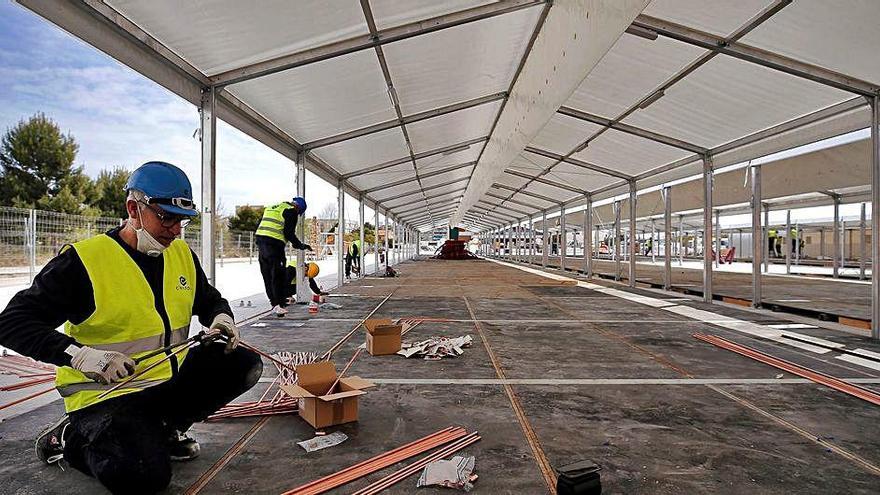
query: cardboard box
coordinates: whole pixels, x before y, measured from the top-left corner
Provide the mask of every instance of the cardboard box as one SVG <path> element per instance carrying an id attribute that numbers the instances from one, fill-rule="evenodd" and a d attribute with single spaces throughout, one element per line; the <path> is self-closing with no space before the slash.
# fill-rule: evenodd
<path id="1" fill-rule="evenodd" d="M 328 360 L 311 364 L 297 366 L 298 383 L 294 385 L 281 385 L 282 390 L 292 397 L 299 399 L 299 414 L 304 420 L 317 429 L 335 425 L 358 421 L 358 396 L 365 394 L 364 389 L 374 386 L 374 384 L 359 377 L 343 377 L 328 395 L 327 391 L 337 379 L 337 375 L 334 364 Z"/>
<path id="2" fill-rule="evenodd" d="M 401 348 L 401 343 L 402 325 L 394 325 L 390 319 L 369 319 L 364 322 L 366 330 L 366 347 L 369 353 L 374 356 L 396 354 Z"/>

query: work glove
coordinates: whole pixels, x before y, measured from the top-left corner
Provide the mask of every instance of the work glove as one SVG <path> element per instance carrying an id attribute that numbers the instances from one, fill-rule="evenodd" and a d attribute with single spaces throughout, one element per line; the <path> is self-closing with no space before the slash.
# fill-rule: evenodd
<path id="1" fill-rule="evenodd" d="M 217 330 L 228 338 L 228 341 L 225 350 L 226 354 L 230 352 L 238 346 L 240 338 L 240 334 L 232 317 L 225 313 L 220 313 L 215 317 L 210 326 L 209 330 Z"/>
<path id="2" fill-rule="evenodd" d="M 124 354 L 115 351 L 101 350 L 85 346 L 79 348 L 71 357 L 71 366 L 80 371 L 92 380 L 105 385 L 123 380 L 134 372 L 136 364 L 133 360 Z"/>
<path id="3" fill-rule="evenodd" d="M 306 244 L 305 244 L 303 249 L 307 251 L 313 251 L 312 247 L 310 245 Z"/>

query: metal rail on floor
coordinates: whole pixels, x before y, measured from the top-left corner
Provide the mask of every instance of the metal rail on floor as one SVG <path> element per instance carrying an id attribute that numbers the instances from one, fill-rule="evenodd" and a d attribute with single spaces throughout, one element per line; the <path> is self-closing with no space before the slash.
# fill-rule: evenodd
<path id="1" fill-rule="evenodd" d="M 853 384 L 837 378 L 770 355 L 744 345 L 738 344 L 718 336 L 696 333 L 692 335 L 698 339 L 769 365 L 790 373 L 809 379 L 815 382 L 856 397 L 876 405 L 880 405 L 880 394 L 861 386 Z"/>

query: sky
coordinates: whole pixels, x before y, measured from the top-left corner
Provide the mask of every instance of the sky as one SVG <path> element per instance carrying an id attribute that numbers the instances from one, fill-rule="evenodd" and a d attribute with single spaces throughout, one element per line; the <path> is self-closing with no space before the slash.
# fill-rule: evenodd
<path id="1" fill-rule="evenodd" d="M 80 147 L 75 163 L 93 178 L 102 170 L 118 167 L 132 170 L 142 163 L 153 160 L 169 161 L 185 170 L 192 182 L 196 201 L 200 203 L 200 143 L 194 134 L 200 125 L 197 108 L 137 73 L 16 4 L 3 0 L 0 4 L 0 132 L 4 132 L 21 121 L 41 111 L 55 121 L 63 132 L 73 134 Z M 233 214 L 235 205 L 252 204 L 272 204 L 293 197 L 295 192 L 295 168 L 293 162 L 219 120 L 218 125 L 216 187 L 219 207 L 225 214 Z M 326 204 L 337 202 L 336 188 L 308 172 L 306 194 L 310 214 L 318 214 Z M 357 206 L 354 198 L 346 197 L 346 217 L 352 219 L 357 217 Z M 372 210 L 367 208 L 367 219 L 373 218 Z"/>

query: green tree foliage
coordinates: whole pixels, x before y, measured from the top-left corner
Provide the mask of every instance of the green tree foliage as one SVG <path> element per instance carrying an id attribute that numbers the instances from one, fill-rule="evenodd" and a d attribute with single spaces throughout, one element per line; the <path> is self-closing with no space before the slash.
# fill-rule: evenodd
<path id="1" fill-rule="evenodd" d="M 371 223 L 365 221 L 364 226 L 364 242 L 368 247 L 373 245 L 375 237 L 375 229 Z M 349 232 L 345 237 L 346 242 L 350 242 L 360 239 L 360 228 L 356 227 Z"/>
<path id="2" fill-rule="evenodd" d="M 103 170 L 94 183 L 94 193 L 92 198 L 87 203 L 99 210 L 103 215 L 121 218 L 126 218 L 128 216 L 125 205 L 127 194 L 125 187 L 131 173 L 120 166 L 111 170 Z"/>
<path id="3" fill-rule="evenodd" d="M 84 173 L 82 167 L 73 166 L 79 147 L 72 135 L 63 133 L 55 122 L 43 114 L 39 113 L 7 130 L 0 143 L 0 205 L 40 209 L 65 213 L 126 218 L 124 187 L 131 173 L 120 167 L 102 171 L 95 181 Z"/>
<path id="4" fill-rule="evenodd" d="M 264 207 L 260 206 L 243 205 L 236 208 L 236 214 L 229 219 L 229 229 L 233 231 L 246 231 L 251 232 L 255 231 L 263 215 Z"/>
<path id="5" fill-rule="evenodd" d="M 79 147 L 71 135 L 64 135 L 54 121 L 40 113 L 8 130 L 0 142 L 0 199 L 5 204 L 27 207 L 36 207 L 39 201 L 45 197 L 51 198 L 60 194 L 64 197 L 57 202 L 71 208 L 84 192 L 73 189 L 80 183 L 77 176 L 82 174 L 82 168 L 72 166 Z M 68 191 L 61 192 L 66 186 Z"/>

